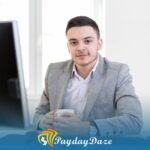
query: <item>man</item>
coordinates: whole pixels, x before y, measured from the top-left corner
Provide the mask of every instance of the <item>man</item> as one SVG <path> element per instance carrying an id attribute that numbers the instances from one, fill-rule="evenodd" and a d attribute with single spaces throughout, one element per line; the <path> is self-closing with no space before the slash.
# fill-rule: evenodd
<path id="1" fill-rule="evenodd" d="M 60 134 L 69 135 L 87 135 L 96 136 L 94 135 L 103 136 L 111 136 L 118 135 L 135 134 L 140 132 L 142 125 L 142 114 L 140 102 L 135 94 L 132 84 L 132 79 L 129 73 L 128 65 L 108 61 L 107 59 L 101 57 L 98 52 L 102 47 L 102 40 L 100 37 L 99 29 L 95 21 L 85 16 L 79 16 L 71 19 L 68 23 L 66 29 L 66 36 L 68 41 L 67 46 L 72 59 L 67 61 L 51 64 L 48 69 L 45 82 L 45 89 L 42 96 L 40 104 L 36 109 L 34 120 L 35 128 L 46 129 L 52 127 Z M 55 116 L 57 109 L 72 109 L 75 113 L 66 112 L 60 118 Z"/>

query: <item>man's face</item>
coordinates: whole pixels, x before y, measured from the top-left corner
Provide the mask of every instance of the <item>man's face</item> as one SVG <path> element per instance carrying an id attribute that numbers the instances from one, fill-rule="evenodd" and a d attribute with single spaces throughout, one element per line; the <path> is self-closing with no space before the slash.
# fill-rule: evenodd
<path id="1" fill-rule="evenodd" d="M 70 55 L 71 53 L 72 58 L 76 65 L 85 66 L 86 66 L 92 63 L 96 60 L 99 48 L 100 50 L 102 45 L 102 40 L 100 39 L 98 39 L 96 31 L 91 27 L 89 26 L 83 26 L 81 27 L 73 27 L 68 30 L 67 34 L 67 38 L 68 42 L 67 44 Z"/>

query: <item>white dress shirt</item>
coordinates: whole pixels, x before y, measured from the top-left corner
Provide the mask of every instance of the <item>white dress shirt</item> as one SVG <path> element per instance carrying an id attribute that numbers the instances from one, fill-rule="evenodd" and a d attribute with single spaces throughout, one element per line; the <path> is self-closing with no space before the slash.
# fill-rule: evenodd
<path id="1" fill-rule="evenodd" d="M 73 109 L 76 115 L 82 120 L 82 114 L 86 104 L 87 100 L 87 94 L 90 82 L 92 79 L 94 73 L 99 62 L 99 56 L 95 65 L 89 74 L 86 78 L 87 79 L 82 78 L 77 72 L 75 65 L 74 64 L 73 69 L 70 81 L 69 81 L 65 95 L 63 102 L 63 109 Z"/>

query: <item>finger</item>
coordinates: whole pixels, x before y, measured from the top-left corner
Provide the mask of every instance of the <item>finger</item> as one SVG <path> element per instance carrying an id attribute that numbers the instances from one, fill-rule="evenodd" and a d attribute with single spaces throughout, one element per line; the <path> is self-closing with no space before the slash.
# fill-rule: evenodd
<path id="1" fill-rule="evenodd" d="M 73 117 L 74 115 L 74 114 L 69 112 L 65 112 L 60 116 L 65 117 Z"/>
<path id="2" fill-rule="evenodd" d="M 55 111 L 50 111 L 49 113 L 50 115 L 54 115 Z"/>
<path id="3" fill-rule="evenodd" d="M 63 117 L 57 117 L 59 118 L 54 118 L 53 122 L 64 123 L 67 121 L 67 118 Z"/>
<path id="4" fill-rule="evenodd" d="M 54 118 L 55 113 L 56 112 L 52 111 L 48 113 L 48 117 L 49 116 Z"/>
<path id="5" fill-rule="evenodd" d="M 54 115 L 50 113 L 47 113 L 45 116 L 46 119 L 54 119 Z"/>

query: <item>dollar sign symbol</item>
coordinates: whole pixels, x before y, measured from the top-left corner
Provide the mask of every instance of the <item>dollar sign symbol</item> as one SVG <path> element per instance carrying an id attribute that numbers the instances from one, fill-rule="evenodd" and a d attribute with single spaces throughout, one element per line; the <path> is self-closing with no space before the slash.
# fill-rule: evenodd
<path id="1" fill-rule="evenodd" d="M 46 141 L 45 137 L 41 137 L 41 141 L 43 144 L 42 145 L 46 146 L 47 145 L 47 141 Z"/>

